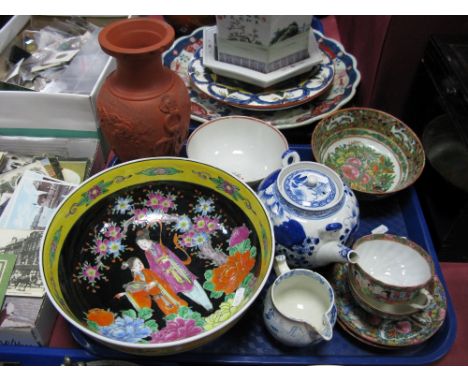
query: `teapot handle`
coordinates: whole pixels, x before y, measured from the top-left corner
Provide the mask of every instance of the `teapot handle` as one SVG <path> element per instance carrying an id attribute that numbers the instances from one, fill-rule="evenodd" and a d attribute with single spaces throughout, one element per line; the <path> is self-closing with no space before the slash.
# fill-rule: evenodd
<path id="1" fill-rule="evenodd" d="M 300 156 L 297 151 L 289 149 L 282 154 L 282 163 L 283 167 L 285 167 L 294 163 L 296 163 L 300 161 Z"/>

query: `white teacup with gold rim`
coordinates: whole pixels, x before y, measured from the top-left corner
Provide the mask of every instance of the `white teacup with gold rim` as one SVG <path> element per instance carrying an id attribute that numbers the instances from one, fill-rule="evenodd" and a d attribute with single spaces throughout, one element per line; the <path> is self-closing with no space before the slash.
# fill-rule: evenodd
<path id="1" fill-rule="evenodd" d="M 374 309 L 378 309 L 384 313 L 417 311 L 427 308 L 433 300 L 431 293 L 433 285 L 434 267 L 431 257 L 420 246 L 406 238 L 387 234 L 375 234 L 362 237 L 355 242 L 353 249 L 359 253 L 358 263 L 350 264 L 349 281 L 361 298 L 365 299 Z M 400 306 L 391 308 L 387 305 Z"/>

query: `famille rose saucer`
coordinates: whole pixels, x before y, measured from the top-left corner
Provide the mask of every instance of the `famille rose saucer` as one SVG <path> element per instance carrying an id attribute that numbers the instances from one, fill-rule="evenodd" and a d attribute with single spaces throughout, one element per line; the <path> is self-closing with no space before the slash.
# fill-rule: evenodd
<path id="1" fill-rule="evenodd" d="M 434 282 L 434 301 L 430 307 L 423 311 L 397 319 L 384 318 L 370 313 L 363 309 L 354 299 L 348 286 L 348 264 L 335 264 L 331 283 L 334 289 L 339 323 L 344 330 L 357 339 L 364 343 L 378 348 L 395 349 L 421 344 L 435 334 L 442 325 L 445 319 L 447 305 L 445 289 L 436 275 Z"/>
<path id="2" fill-rule="evenodd" d="M 277 110 L 286 109 L 306 103 L 323 94 L 332 84 L 334 76 L 334 67 L 332 59 L 322 52 L 322 63 L 307 72 L 289 79 L 265 89 L 231 78 L 218 75 L 204 65 L 202 49 L 200 48 L 189 63 L 188 72 L 192 85 L 200 92 L 220 102 L 237 108 L 255 110 Z"/>
<path id="3" fill-rule="evenodd" d="M 184 81 L 189 90 L 191 101 L 191 116 L 194 121 L 204 122 L 222 117 L 236 115 L 243 115 L 261 119 L 280 129 L 287 129 L 306 125 L 321 119 L 332 112 L 340 108 L 352 99 L 360 80 L 360 76 L 355 58 L 344 50 L 343 46 L 335 40 L 326 37 L 320 32 L 313 30 L 320 48 L 333 63 L 334 74 L 332 82 L 323 94 L 311 101 L 285 109 L 277 110 L 257 110 L 243 109 L 226 104 L 197 89 L 192 89 L 189 71 L 189 66 L 198 50 L 203 46 L 203 28 L 199 28 L 190 35 L 179 38 L 163 56 L 164 65 L 177 72 Z"/>

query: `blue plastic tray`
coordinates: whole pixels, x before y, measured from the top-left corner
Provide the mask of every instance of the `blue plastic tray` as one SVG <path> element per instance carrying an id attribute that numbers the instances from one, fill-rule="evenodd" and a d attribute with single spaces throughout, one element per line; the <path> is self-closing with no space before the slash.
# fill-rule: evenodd
<path id="1" fill-rule="evenodd" d="M 350 365 L 424 365 L 434 362 L 446 354 L 454 342 L 456 334 L 456 318 L 453 308 L 416 192 L 413 187 L 390 198 L 375 202 L 361 203 L 361 221 L 357 237 L 367 234 L 374 228 L 383 223 L 389 228 L 389 233 L 405 236 L 418 243 L 429 252 L 434 259 L 436 272 L 440 278 L 447 292 L 447 314 L 445 322 L 437 333 L 423 344 L 400 350 L 381 350 L 364 344 L 353 338 L 336 325 L 332 341 L 312 347 L 296 349 L 283 346 L 270 337 L 263 324 L 262 317 L 262 306 L 263 298 L 269 283 L 273 282 L 274 274 L 270 275 L 269 281 L 263 292 L 235 327 L 215 341 L 193 351 L 170 356 L 145 358 L 132 356 L 113 351 L 93 342 L 72 327 L 72 335 L 83 349 L 35 348 L 8 346 L 0 346 L 0 361 L 18 361 L 24 364 L 60 364 L 66 355 L 74 361 L 91 361 L 99 359 L 121 359 L 142 364 L 258 364 L 294 365 L 321 364 Z M 312 154 L 309 145 L 290 145 L 300 153 L 302 160 L 312 160 Z M 329 269 L 323 268 L 320 272 L 326 276 Z"/>

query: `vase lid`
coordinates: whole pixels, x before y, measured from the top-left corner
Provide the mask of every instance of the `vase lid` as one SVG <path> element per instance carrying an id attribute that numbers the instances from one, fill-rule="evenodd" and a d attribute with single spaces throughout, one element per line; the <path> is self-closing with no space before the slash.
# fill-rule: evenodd
<path id="1" fill-rule="evenodd" d="M 343 184 L 337 173 L 325 165 L 313 162 L 297 162 L 282 169 L 278 177 L 277 182 L 278 188 L 282 196 L 290 203 L 299 208 L 309 210 L 317 211 L 329 209 L 339 203 L 343 196 L 344 190 Z"/>

